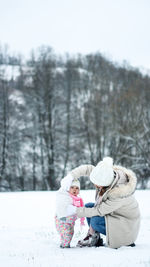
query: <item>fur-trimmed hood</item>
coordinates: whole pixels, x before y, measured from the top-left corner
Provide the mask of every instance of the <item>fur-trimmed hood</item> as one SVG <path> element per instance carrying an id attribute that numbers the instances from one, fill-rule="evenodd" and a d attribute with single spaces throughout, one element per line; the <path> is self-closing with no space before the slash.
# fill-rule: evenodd
<path id="1" fill-rule="evenodd" d="M 137 179 L 135 174 L 134 172 L 130 170 L 125 168 L 126 167 L 116 166 L 114 165 L 113 167 L 114 171 L 116 174 L 116 176 L 113 182 L 107 192 L 107 196 L 111 197 L 112 198 L 122 198 L 127 197 L 133 194 L 136 188 Z"/>

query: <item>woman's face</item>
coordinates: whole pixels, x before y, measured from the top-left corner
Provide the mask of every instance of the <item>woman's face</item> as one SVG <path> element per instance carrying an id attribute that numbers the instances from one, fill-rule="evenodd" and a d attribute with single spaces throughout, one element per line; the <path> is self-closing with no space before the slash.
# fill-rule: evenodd
<path id="1" fill-rule="evenodd" d="M 71 194 L 75 196 L 77 196 L 79 193 L 79 187 L 75 186 L 71 186 L 69 192 Z"/>
<path id="2" fill-rule="evenodd" d="M 94 183 L 94 186 L 98 189 L 102 189 L 103 187 L 104 186 L 95 185 Z"/>

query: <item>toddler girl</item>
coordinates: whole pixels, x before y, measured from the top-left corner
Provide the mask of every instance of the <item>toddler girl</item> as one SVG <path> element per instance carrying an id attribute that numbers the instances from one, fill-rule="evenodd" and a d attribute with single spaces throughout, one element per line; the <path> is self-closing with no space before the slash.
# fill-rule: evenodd
<path id="1" fill-rule="evenodd" d="M 70 248 L 70 244 L 74 233 L 74 228 L 75 222 L 77 218 L 76 213 L 76 207 L 83 207 L 84 205 L 82 198 L 78 196 L 80 189 L 80 183 L 78 179 L 73 179 L 72 175 L 67 175 L 61 182 L 61 187 L 58 191 L 56 195 L 56 213 L 55 220 L 56 228 L 60 236 L 61 242 L 60 247 L 63 248 Z M 80 221 L 81 221 L 81 225 L 84 225 L 84 222 L 85 218 L 81 218 Z"/>

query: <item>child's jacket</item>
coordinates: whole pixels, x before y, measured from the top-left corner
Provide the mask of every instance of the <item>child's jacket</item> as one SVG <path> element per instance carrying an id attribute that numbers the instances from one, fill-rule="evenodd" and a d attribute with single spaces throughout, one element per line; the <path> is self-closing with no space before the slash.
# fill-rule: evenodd
<path id="1" fill-rule="evenodd" d="M 77 214 L 76 213 L 76 207 L 83 207 L 84 205 L 82 198 L 78 196 L 75 196 L 66 191 L 61 188 L 57 191 L 56 196 L 56 216 L 60 219 L 64 217 L 65 217 Z M 81 224 L 84 225 L 84 222 L 85 218 L 81 218 Z"/>

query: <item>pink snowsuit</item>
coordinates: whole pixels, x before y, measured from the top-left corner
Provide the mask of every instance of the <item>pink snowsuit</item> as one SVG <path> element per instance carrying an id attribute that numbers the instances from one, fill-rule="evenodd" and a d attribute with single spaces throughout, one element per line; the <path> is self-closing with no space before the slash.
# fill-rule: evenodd
<path id="1" fill-rule="evenodd" d="M 74 232 L 74 228 L 75 222 L 77 218 L 77 216 L 75 215 L 71 216 L 69 216 L 61 218 L 60 219 L 56 216 L 55 215 L 55 220 L 56 228 L 60 236 L 61 241 L 61 245 L 60 246 L 64 248 L 66 247 L 70 247 L 70 243 L 73 237 Z M 73 206 L 79 207 L 83 207 L 84 205 L 83 201 L 81 197 L 75 196 L 69 193 L 69 194 L 73 201 Z M 84 221 L 85 219 L 84 217 L 80 219 L 81 225 L 84 225 Z"/>

